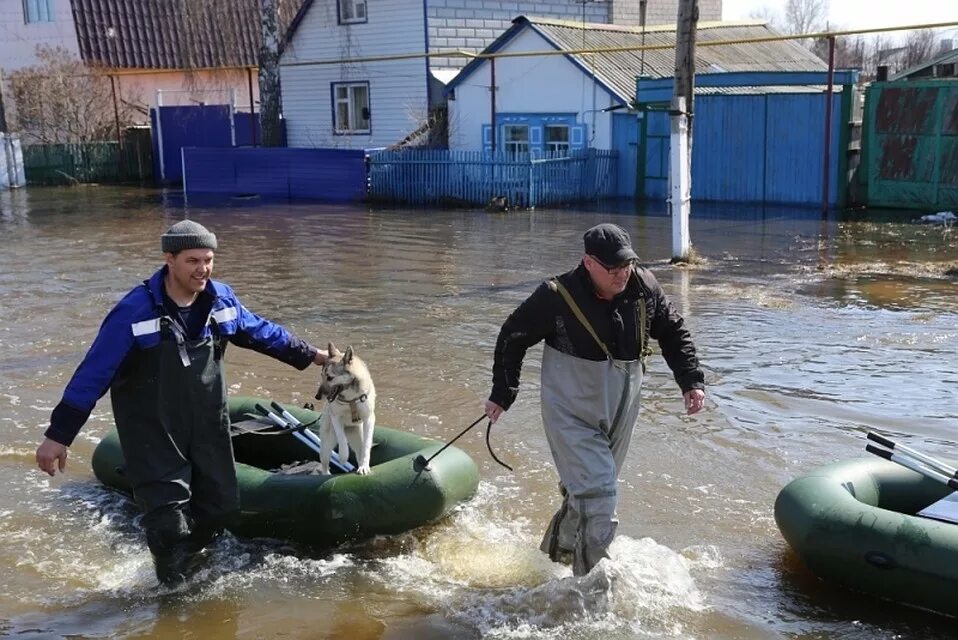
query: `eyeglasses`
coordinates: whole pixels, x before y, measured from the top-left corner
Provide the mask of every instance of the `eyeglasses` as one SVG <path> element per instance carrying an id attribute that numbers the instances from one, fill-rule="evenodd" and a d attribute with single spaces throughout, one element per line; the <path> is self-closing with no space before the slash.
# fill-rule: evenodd
<path id="1" fill-rule="evenodd" d="M 615 266 L 611 266 L 607 265 L 593 256 L 588 256 L 596 263 L 604 269 L 611 275 L 617 275 L 627 270 L 631 270 L 637 261 L 634 260 L 628 260 L 625 262 Z"/>

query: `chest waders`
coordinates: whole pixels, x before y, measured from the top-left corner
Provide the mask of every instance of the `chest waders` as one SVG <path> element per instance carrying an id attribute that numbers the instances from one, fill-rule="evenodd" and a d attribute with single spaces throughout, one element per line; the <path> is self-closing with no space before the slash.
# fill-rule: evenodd
<path id="1" fill-rule="evenodd" d="M 571 554 L 574 575 L 585 575 L 605 556 L 616 532 L 617 477 L 626 456 L 639 410 L 643 368 L 642 359 L 614 360 L 571 296 L 558 281 L 552 281 L 549 286 L 559 292 L 608 357 L 606 361 L 592 361 L 568 355 L 546 345 L 542 359 L 541 409 L 546 435 L 560 478 L 560 490 L 563 496 L 562 505 L 553 517 L 540 547 L 554 561 L 566 560 Z M 643 353 L 645 342 L 645 300 L 640 298 L 636 306 L 639 354 Z"/>
<path id="2" fill-rule="evenodd" d="M 142 522 L 160 581 L 165 583 L 182 578 L 195 555 L 221 530 L 230 516 L 238 510 L 238 497 L 222 361 L 225 342 L 211 321 L 211 337 L 188 340 L 181 327 L 168 317 L 159 319 L 160 341 L 156 347 L 141 350 L 121 367 L 110 389 L 115 420 L 126 465 L 124 472 L 131 482 L 136 500 L 144 512 Z"/>

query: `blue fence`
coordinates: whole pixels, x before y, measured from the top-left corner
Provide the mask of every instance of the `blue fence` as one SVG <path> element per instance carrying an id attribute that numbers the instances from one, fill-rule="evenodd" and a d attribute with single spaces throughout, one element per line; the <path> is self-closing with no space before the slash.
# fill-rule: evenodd
<path id="1" fill-rule="evenodd" d="M 150 109 L 153 138 L 153 172 L 160 184 L 178 184 L 183 178 L 182 172 L 181 151 L 184 147 L 204 147 L 217 148 L 258 144 L 262 139 L 258 113 L 234 112 L 229 105 L 191 105 L 187 106 L 164 106 Z M 285 120 L 280 120 L 282 146 L 286 146 Z"/>
<path id="2" fill-rule="evenodd" d="M 183 148 L 183 187 L 186 194 L 217 194 L 233 196 L 257 196 L 286 199 L 306 199 L 333 202 L 353 202 L 362 200 L 366 197 L 367 179 L 364 150 L 280 148 Z"/>
<path id="3" fill-rule="evenodd" d="M 484 206 L 494 198 L 506 197 L 510 206 L 527 208 L 568 204 L 614 197 L 616 193 L 617 169 L 617 156 L 615 151 L 587 150 L 567 156 L 527 156 L 512 157 L 499 153 L 408 149 L 404 150 L 372 152 L 369 159 L 370 193 L 372 199 L 414 205 L 443 205 Z"/>

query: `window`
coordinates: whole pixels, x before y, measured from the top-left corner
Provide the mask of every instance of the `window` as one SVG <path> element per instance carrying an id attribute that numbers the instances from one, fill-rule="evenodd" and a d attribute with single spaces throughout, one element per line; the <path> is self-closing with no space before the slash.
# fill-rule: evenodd
<path id="1" fill-rule="evenodd" d="M 367 4 L 366 0 L 338 0 L 339 24 L 363 23 L 367 22 Z"/>
<path id="2" fill-rule="evenodd" d="M 369 85 L 367 81 L 362 83 L 333 83 L 333 94 L 334 132 L 342 135 L 357 134 L 368 134 L 370 130 Z"/>
<path id="3" fill-rule="evenodd" d="M 52 6 L 53 0 L 23 0 L 23 4 L 24 20 L 26 24 L 46 22 L 54 22 Z"/>
<path id="4" fill-rule="evenodd" d="M 545 151 L 556 156 L 568 156 L 570 149 L 570 127 L 567 125 L 545 125 Z"/>
<path id="5" fill-rule="evenodd" d="M 520 156 L 529 154 L 529 129 L 528 125 L 503 125 L 504 141 L 504 146 L 507 156 L 511 158 L 516 158 Z"/>

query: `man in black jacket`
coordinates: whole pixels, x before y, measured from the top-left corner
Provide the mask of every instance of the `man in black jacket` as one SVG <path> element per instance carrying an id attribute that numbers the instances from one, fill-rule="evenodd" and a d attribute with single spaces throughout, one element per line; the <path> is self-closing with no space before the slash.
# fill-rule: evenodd
<path id="1" fill-rule="evenodd" d="M 616 480 L 625 458 L 638 413 L 641 385 L 649 337 L 658 341 L 664 357 L 684 395 L 686 411 L 691 415 L 701 410 L 704 403 L 704 377 L 697 360 L 695 346 L 680 314 L 673 308 L 652 273 L 638 265 L 628 232 L 615 224 L 599 224 L 584 233 L 585 254 L 578 267 L 541 285 L 511 314 L 501 328 L 495 350 L 492 391 L 486 403 L 486 414 L 493 422 L 514 403 L 518 390 L 522 362 L 527 349 L 545 339 L 542 367 L 541 408 L 546 434 L 559 475 L 563 501 L 544 537 L 541 548 L 555 561 L 571 559 L 575 575 L 585 575 L 606 553 L 616 533 Z"/>

